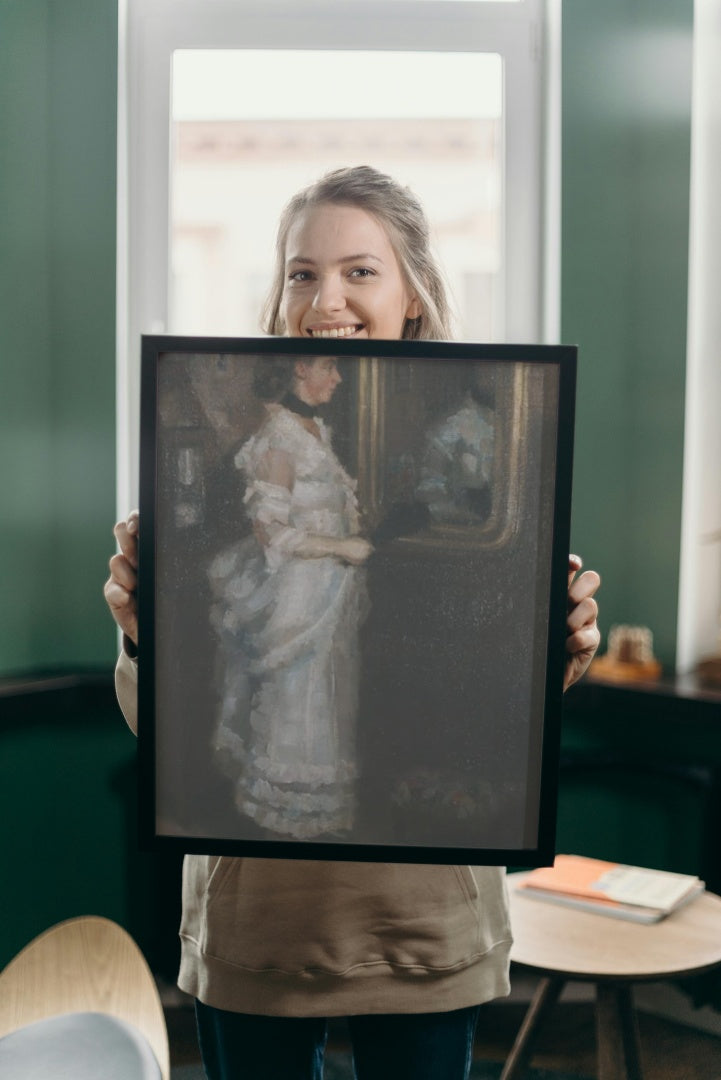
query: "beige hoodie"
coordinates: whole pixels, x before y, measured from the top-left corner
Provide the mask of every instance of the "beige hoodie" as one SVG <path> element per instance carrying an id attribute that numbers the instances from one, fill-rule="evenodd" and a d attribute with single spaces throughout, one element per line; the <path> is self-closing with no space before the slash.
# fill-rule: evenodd
<path id="1" fill-rule="evenodd" d="M 279 1016 L 336 1016 L 376 1013 L 412 1013 L 446 1011 L 481 1003 L 509 993 L 508 969 L 511 940 L 504 869 L 483 867 L 267 859 L 187 855 L 184 862 L 179 987 L 207 1004 L 230 1011 Z M 130 728 L 137 729 L 137 666 L 124 652 L 117 663 L 116 684 L 119 702 Z"/>

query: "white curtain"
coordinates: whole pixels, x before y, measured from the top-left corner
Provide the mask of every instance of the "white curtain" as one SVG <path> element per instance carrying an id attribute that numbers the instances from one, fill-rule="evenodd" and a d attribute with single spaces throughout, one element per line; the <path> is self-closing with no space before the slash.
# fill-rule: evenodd
<path id="1" fill-rule="evenodd" d="M 719 633 L 721 629 L 721 0 L 694 0 L 694 48 L 688 332 L 684 481 L 677 666 L 680 673 L 690 670 L 698 660 L 721 649 Z"/>

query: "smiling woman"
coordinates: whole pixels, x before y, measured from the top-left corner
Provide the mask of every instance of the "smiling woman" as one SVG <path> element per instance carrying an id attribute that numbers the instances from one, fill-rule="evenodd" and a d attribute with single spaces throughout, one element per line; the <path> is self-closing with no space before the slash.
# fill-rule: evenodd
<path id="1" fill-rule="evenodd" d="M 399 338 L 407 321 L 420 315 L 420 304 L 404 280 L 388 236 L 378 221 L 367 212 L 355 206 L 326 205 L 310 208 L 290 229 L 287 240 L 287 278 L 281 310 L 286 332 L 294 336 Z"/>
<path id="2" fill-rule="evenodd" d="M 414 194 L 368 166 L 334 170 L 293 197 L 281 216 L 276 247 L 275 276 L 266 308 L 264 327 L 269 334 L 448 340 L 451 336 L 449 305 L 441 275 L 432 257 L 428 226 L 424 211 Z"/>
<path id="3" fill-rule="evenodd" d="M 338 377 L 317 360 L 338 345 L 309 339 L 307 329 L 357 327 L 368 337 L 392 330 L 414 340 L 444 335 L 443 283 L 427 245 L 428 231 L 418 199 L 389 177 L 362 166 L 326 176 L 289 203 L 277 250 L 278 272 L 270 314 L 289 323 L 286 340 L 252 343 L 261 357 L 276 355 L 288 378 L 253 383 L 265 413 L 233 459 L 243 475 L 250 530 L 237 519 L 235 547 L 211 559 L 212 621 L 219 638 L 220 665 L 213 667 L 220 712 L 212 740 L 232 780 L 232 837 L 239 816 L 249 819 L 249 849 L 294 853 L 303 837 L 333 856 L 338 843 L 366 827 L 365 807 L 358 806 L 360 673 L 360 627 L 367 621 L 366 566 L 374 550 L 363 534 L 354 481 L 337 458 L 311 400 L 333 393 Z M 508 992 L 509 927 L 503 873 L 499 866 L 436 866 L 417 866 L 415 852 L 402 851 L 409 864 L 270 858 L 188 855 L 184 866 L 181 987 L 197 999 L 200 1040 L 209 1076 L 219 1071 L 262 1078 L 321 1074 L 327 1014 L 378 1020 L 382 1027 L 352 1033 L 358 1078 L 430 1080 L 468 1076 L 474 1027 L 481 1003 Z M 582 675 L 598 645 L 594 594 L 599 578 L 570 559 L 565 597 L 565 554 L 561 549 L 559 612 L 567 610 L 565 650 L 547 670 L 558 672 L 564 655 L 566 686 Z M 154 567 L 152 552 L 166 549 L 147 528 L 139 554 L 137 515 L 115 527 L 122 553 L 112 559 L 105 595 L 121 628 L 137 628 L 136 570 Z M 527 606 L 506 603 L 503 595 L 495 607 L 509 618 L 512 631 L 498 663 L 513 691 L 506 711 L 490 707 L 490 730 L 500 738 L 498 755 L 484 755 L 489 768 L 507 759 L 506 719 L 516 714 L 519 666 L 528 669 Z M 463 592 L 472 602 L 462 651 L 448 665 L 443 651 L 441 676 L 431 681 L 442 696 L 446 681 L 461 687 L 472 669 L 483 677 L 492 652 L 478 644 L 478 583 Z M 438 634 L 437 614 L 448 594 L 438 574 L 433 605 L 427 608 L 429 572 L 412 562 L 421 607 L 397 610 L 405 626 L 419 616 Z M 119 660 L 118 686 L 130 724 L 136 724 L 136 677 L 152 652 Z M 183 608 L 169 590 L 159 589 L 171 606 L 142 625 L 139 642 L 164 643 Z M 184 700 L 180 712 L 198 737 L 209 710 Z M 427 727 L 430 753 L 445 743 L 446 708 Z M 379 734 L 387 756 L 400 713 L 391 697 L 389 719 Z M 437 794 L 436 777 L 405 784 L 399 795 Z M 452 788 L 448 805 L 453 816 L 467 812 L 472 795 Z M 537 595 L 536 562 L 520 551 L 518 562 L 535 581 L 522 592 L 527 599 Z M 446 371 L 448 341 L 411 347 L 431 351 Z M 155 708 L 153 686 L 141 675 L 141 703 Z M 295 311 L 292 298 L 308 279 L 309 298 Z M 476 712 L 463 704 L 465 730 L 477 728 Z M 365 340 L 344 349 L 366 356 L 374 347 Z M 301 263 L 287 272 L 288 237 Z M 309 227 L 325 217 L 325 247 Z M 379 246 L 378 228 L 385 230 L 396 260 Z M 179 839 L 172 820 L 160 822 L 168 840 Z M 194 562 L 183 544 L 180 565 L 185 569 Z M 191 799 L 192 814 L 203 811 L 204 799 Z M 175 652 L 168 669 L 186 666 Z M 392 664 L 392 690 L 402 664 Z M 388 624 L 381 606 L 375 625 Z M 458 581 L 466 564 L 453 562 Z M 303 401 L 305 380 L 315 384 Z M 139 596 L 154 595 L 140 583 Z"/>

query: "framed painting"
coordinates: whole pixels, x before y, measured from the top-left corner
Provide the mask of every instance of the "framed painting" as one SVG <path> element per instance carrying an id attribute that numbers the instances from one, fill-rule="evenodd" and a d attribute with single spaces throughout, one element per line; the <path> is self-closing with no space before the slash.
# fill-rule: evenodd
<path id="1" fill-rule="evenodd" d="M 139 594 L 139 749 L 141 772 L 141 840 L 145 846 L 205 853 L 372 861 L 540 865 L 553 860 L 564 655 L 576 356 L 574 347 L 284 338 L 231 339 L 144 337 L 142 363 Z"/>

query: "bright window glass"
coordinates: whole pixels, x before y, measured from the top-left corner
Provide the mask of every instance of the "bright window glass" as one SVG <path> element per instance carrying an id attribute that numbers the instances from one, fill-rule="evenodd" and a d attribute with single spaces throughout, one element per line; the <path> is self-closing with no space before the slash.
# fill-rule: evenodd
<path id="1" fill-rule="evenodd" d="M 137 502 L 141 334 L 192 330 L 204 333 L 258 333 L 258 316 L 269 282 L 273 236 L 280 208 L 295 190 L 327 170 L 364 159 L 413 186 L 430 212 L 439 259 L 446 268 L 459 317 L 456 337 L 504 341 L 556 340 L 558 316 L 558 173 L 560 0 L 446 2 L 442 0 L 160 0 L 119 0 L 117 351 L 118 510 L 121 514 Z M 227 71 L 241 59 L 251 75 L 240 93 L 231 93 Z M 238 142 L 245 143 L 244 163 L 221 158 L 238 152 Z M 285 148 L 267 141 L 285 125 Z M 364 53 L 360 68 L 352 52 Z"/>
<path id="2" fill-rule="evenodd" d="M 503 335 L 503 61 L 497 54 L 375 51 L 207 50 L 175 50 L 172 68 L 172 150 L 171 155 L 169 321 L 170 332 L 251 335 L 259 332 L 259 314 L 271 277 L 275 230 L 282 207 L 294 192 L 332 168 L 369 163 L 411 187 L 423 202 L 431 222 L 435 251 L 446 273 L 456 314 L 458 338 L 493 341 Z"/>

